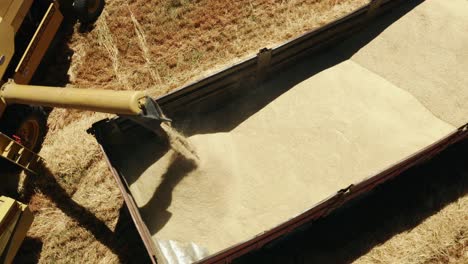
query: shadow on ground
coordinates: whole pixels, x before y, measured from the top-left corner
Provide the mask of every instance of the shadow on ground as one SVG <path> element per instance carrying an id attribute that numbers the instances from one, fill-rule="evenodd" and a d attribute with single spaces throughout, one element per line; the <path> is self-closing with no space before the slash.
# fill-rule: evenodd
<path id="1" fill-rule="evenodd" d="M 38 166 L 38 175 L 28 175 L 24 183 L 24 190 L 22 196 L 22 201 L 28 203 L 37 192 L 40 192 L 53 202 L 57 207 L 69 217 L 77 221 L 79 225 L 88 231 L 100 242 L 107 247 L 118 256 L 121 263 L 128 263 L 132 262 L 143 263 L 149 262 L 146 251 L 127 210 L 125 206 L 121 208 L 118 222 L 114 232 L 101 220 L 86 208 L 74 201 L 66 191 L 57 181 L 55 177 L 52 173 L 43 163 Z M 15 262 L 20 263 L 26 263 L 20 261 L 27 258 L 32 254 L 39 257 L 41 247 L 37 246 L 43 244 L 38 238 L 29 238 L 25 241 L 34 240 L 34 243 L 24 243 L 20 249 Z M 34 263 L 33 258 L 27 263 Z"/>
<path id="2" fill-rule="evenodd" d="M 399 233 L 410 230 L 418 225 L 427 218 L 437 213 L 447 205 L 468 194 L 468 164 L 465 159 L 468 154 L 468 139 L 467 139 L 451 147 L 429 161 L 405 172 L 393 180 L 380 186 L 376 190 L 323 218 L 310 223 L 304 228 L 288 236 L 279 239 L 267 245 L 262 249 L 237 259 L 234 263 L 238 264 L 251 263 L 350 263 L 368 252 L 374 247 L 386 241 Z"/>
<path id="3" fill-rule="evenodd" d="M 21 254 L 17 254 L 14 260 L 15 263 L 38 263 L 40 258 L 40 255 L 42 250 L 43 242 L 39 239 L 38 238 L 26 237 L 26 238 L 23 242 L 20 249 Z"/>

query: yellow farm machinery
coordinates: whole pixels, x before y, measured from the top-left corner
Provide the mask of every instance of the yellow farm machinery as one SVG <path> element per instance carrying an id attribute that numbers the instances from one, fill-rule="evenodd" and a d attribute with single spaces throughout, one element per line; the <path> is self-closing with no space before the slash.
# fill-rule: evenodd
<path id="1" fill-rule="evenodd" d="M 0 2 L 0 154 L 2 167 L 7 167 L 14 164 L 30 173 L 35 173 L 35 167 L 40 160 L 37 153 L 40 149 L 47 130 L 47 114 L 43 107 L 62 107 L 118 114 L 134 121 L 152 130 L 156 130 L 160 122 L 165 120 L 157 104 L 143 92 L 98 90 L 36 86 L 30 85 L 32 79 L 65 18 L 77 19 L 82 24 L 94 23 L 104 8 L 104 0 L 65 0 L 61 1 L 5 0 Z M 25 205 L 1 195 L 0 200 L 0 262 L 10 263 L 23 239 L 32 221 L 33 216 Z"/>

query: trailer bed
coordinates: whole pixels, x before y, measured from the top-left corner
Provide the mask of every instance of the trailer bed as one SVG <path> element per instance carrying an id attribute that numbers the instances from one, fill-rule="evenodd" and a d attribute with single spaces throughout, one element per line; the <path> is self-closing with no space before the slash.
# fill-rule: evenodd
<path id="1" fill-rule="evenodd" d="M 468 66 L 463 45 L 467 37 L 466 18 L 458 16 L 461 8 L 468 12 L 468 2 L 427 1 L 418 5 L 406 4 L 398 12 L 410 12 L 394 23 L 391 14 L 382 21 L 326 52 L 308 56 L 314 50 L 300 42 L 311 37 L 305 36 L 272 50 L 263 51 L 256 57 L 157 100 L 169 116 L 174 118 L 174 126 L 186 136 L 198 157 L 196 161 L 176 153 L 153 134 L 122 119 L 105 120 L 95 125 L 93 130 L 105 153 L 149 253 L 162 262 L 191 261 L 219 262 L 232 260 L 314 219 L 324 216 L 348 201 L 371 190 L 377 185 L 428 159 L 447 147 L 467 137 L 468 88 L 462 72 Z M 338 28 L 346 28 L 375 8 L 370 6 L 356 12 L 347 18 L 312 34 L 326 43 L 330 39 L 322 37 L 334 30 L 345 36 Z M 465 19 L 458 26 L 442 27 L 440 18 Z M 375 1 L 385 6 L 399 1 Z M 454 35 L 458 37 L 447 43 L 447 38 Z"/>

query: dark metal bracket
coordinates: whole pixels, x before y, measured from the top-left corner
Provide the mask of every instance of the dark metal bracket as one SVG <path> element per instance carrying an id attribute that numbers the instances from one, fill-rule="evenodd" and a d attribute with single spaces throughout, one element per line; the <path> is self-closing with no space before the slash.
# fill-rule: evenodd
<path id="1" fill-rule="evenodd" d="M 370 4 L 369 3 L 369 8 L 367 12 L 368 16 L 369 17 L 371 18 L 375 16 L 376 15 L 376 11 L 380 9 L 379 8 L 383 1 L 381 0 L 372 0 Z"/>
<path id="2" fill-rule="evenodd" d="M 262 48 L 257 55 L 257 74 L 256 79 L 257 83 L 260 83 L 265 80 L 266 77 L 270 66 L 272 55 L 272 50 L 267 48 Z"/>
<path id="3" fill-rule="evenodd" d="M 157 102 L 150 97 L 146 97 L 145 102 L 143 108 L 143 112 L 139 115 L 135 116 L 131 116 L 127 115 L 121 117 L 132 121 L 161 136 L 161 129 L 160 125 L 164 122 L 172 122 L 172 120 L 166 117 Z"/>

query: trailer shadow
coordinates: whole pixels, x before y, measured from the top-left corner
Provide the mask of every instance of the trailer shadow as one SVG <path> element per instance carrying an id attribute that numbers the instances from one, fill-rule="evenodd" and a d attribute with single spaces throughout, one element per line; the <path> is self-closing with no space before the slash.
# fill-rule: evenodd
<path id="1" fill-rule="evenodd" d="M 205 134 L 209 133 L 228 132 L 232 130 L 240 124 L 299 83 L 323 71 L 349 59 L 358 51 L 374 39 L 388 27 L 424 1 L 416 0 L 403 3 L 377 19 L 373 20 L 360 31 L 336 44 L 318 53 L 314 53 L 304 58 L 292 61 L 290 67 L 283 67 L 279 72 L 271 72 L 266 80 L 259 84 L 254 80 L 241 80 L 237 86 L 231 90 L 224 96 L 217 96 L 213 100 L 208 99 L 203 104 L 202 110 L 198 110 L 196 106 L 191 106 L 190 110 L 179 116 L 173 116 L 175 126 L 186 135 Z M 218 98 L 226 99 L 220 102 Z"/>
<path id="2" fill-rule="evenodd" d="M 383 243 L 396 235 L 413 229 L 429 217 L 437 213 L 449 204 L 468 194 L 468 164 L 465 159 L 468 154 L 468 138 L 458 144 L 448 148 L 430 161 L 410 169 L 391 181 L 380 186 L 370 193 L 360 199 L 353 201 L 324 218 L 312 222 L 288 236 L 280 238 L 261 249 L 237 259 L 235 263 L 350 263 L 367 253 L 374 247 Z M 444 263 L 449 262 L 448 256 L 443 253 L 439 256 L 433 256 L 433 262 Z M 462 255 L 464 244 L 461 240 L 458 248 L 450 248 Z M 453 219 L 459 221 L 463 219 Z"/>

